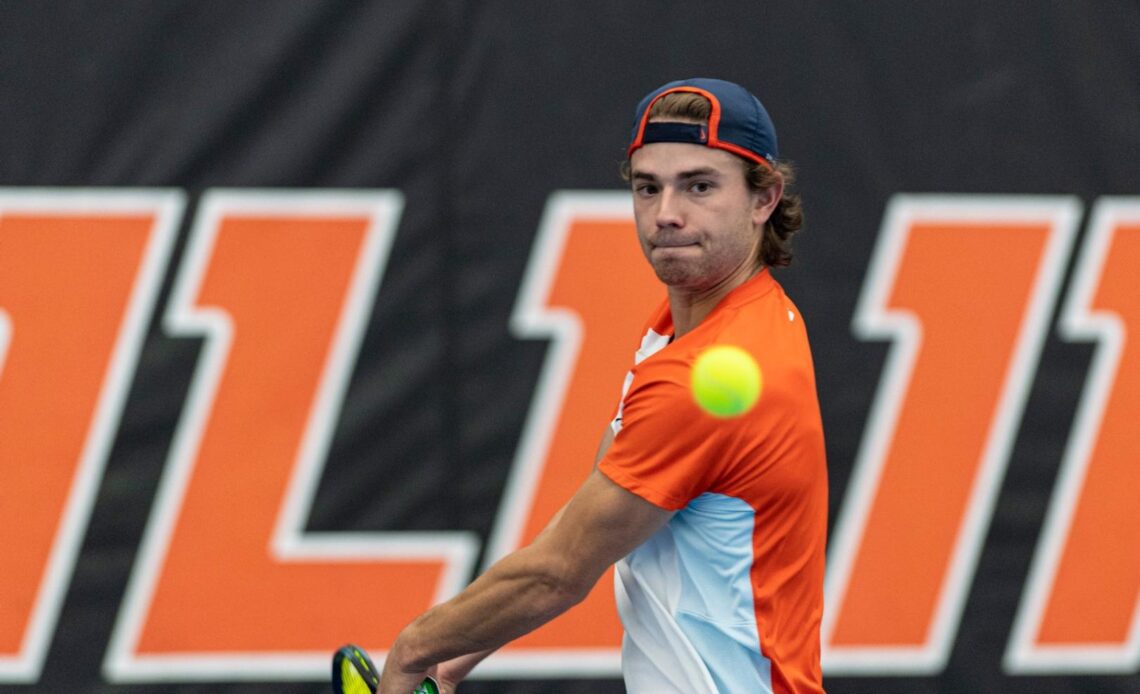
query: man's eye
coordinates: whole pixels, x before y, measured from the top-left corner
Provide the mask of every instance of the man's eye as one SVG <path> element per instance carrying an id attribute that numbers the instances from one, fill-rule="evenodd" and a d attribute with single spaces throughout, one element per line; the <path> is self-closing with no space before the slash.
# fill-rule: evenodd
<path id="1" fill-rule="evenodd" d="M 641 195 L 652 195 L 657 193 L 657 187 L 652 185 L 644 184 L 645 185 L 640 185 L 635 188 L 635 192 Z"/>
<path id="2" fill-rule="evenodd" d="M 691 191 L 698 193 L 704 193 L 709 192 L 712 188 L 711 183 L 704 181 L 696 181 L 691 186 Z"/>

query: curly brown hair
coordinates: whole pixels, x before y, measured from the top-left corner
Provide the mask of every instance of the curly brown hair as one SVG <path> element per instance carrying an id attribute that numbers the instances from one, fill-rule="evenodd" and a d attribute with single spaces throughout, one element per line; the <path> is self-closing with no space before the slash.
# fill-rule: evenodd
<path id="1" fill-rule="evenodd" d="M 746 181 L 753 190 L 764 190 L 782 180 L 784 184 L 783 193 L 770 218 L 765 224 L 759 254 L 761 262 L 767 266 L 788 266 L 793 259 L 792 238 L 804 225 L 804 216 L 800 194 L 793 191 L 795 172 L 790 162 L 780 161 L 770 168 L 762 164 L 741 158 Z M 695 93 L 676 92 L 665 95 L 654 103 L 649 114 L 650 120 L 662 119 L 706 123 L 711 115 L 711 105 L 705 97 Z M 626 182 L 630 182 L 630 165 L 628 160 L 621 165 L 621 176 Z"/>

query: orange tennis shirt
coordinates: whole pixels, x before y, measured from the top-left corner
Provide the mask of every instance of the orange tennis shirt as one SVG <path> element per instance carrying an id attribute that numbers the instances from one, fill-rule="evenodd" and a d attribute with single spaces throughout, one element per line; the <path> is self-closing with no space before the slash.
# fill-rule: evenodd
<path id="1" fill-rule="evenodd" d="M 622 649 L 623 674 L 629 692 L 697 694 L 723 692 L 797 694 L 822 692 L 819 631 L 822 611 L 827 509 L 827 477 L 823 434 L 809 344 L 801 315 L 767 269 L 730 293 L 693 331 L 675 339 L 668 301 L 650 317 L 611 426 L 616 437 L 598 467 L 609 479 L 657 506 L 676 512 L 662 529 L 615 566 L 615 595 L 625 631 Z M 717 419 L 697 407 L 690 389 L 690 371 L 695 358 L 709 345 L 732 344 L 748 350 L 762 370 L 763 388 L 758 404 L 744 416 Z"/>

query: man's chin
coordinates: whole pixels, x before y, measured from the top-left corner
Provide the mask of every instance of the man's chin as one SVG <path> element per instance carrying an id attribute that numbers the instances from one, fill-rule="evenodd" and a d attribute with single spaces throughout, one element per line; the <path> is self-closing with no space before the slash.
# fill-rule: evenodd
<path id="1" fill-rule="evenodd" d="M 653 263 L 653 269 L 659 281 L 668 286 L 675 289 L 694 288 L 700 284 L 701 275 L 693 268 L 687 264 L 670 262 Z"/>

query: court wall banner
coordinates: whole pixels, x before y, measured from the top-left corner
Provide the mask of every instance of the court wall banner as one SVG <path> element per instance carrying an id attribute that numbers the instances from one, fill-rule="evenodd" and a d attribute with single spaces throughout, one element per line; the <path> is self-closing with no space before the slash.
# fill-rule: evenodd
<path id="1" fill-rule="evenodd" d="M 332 650 L 350 640 L 382 657 L 403 625 L 533 538 L 589 472 L 598 440 L 614 409 L 646 315 L 665 296 L 636 245 L 629 193 L 619 174 L 637 100 L 667 80 L 699 76 L 733 79 L 760 95 L 778 128 L 781 157 L 794 164 L 808 220 L 791 267 L 774 271 L 808 322 L 830 461 L 828 577 L 821 642 L 827 691 L 1051 694 L 1140 692 L 1140 357 L 1127 338 L 1140 319 L 1134 270 L 1140 258 L 1140 7 L 1128 2 L 872 3 L 390 1 L 144 2 L 122 1 L 0 4 L 0 534 L 0 689 L 15 692 L 303 694 L 326 691 Z M 619 622 L 608 572 L 582 605 L 490 657 L 461 693 L 621 693 Z"/>

